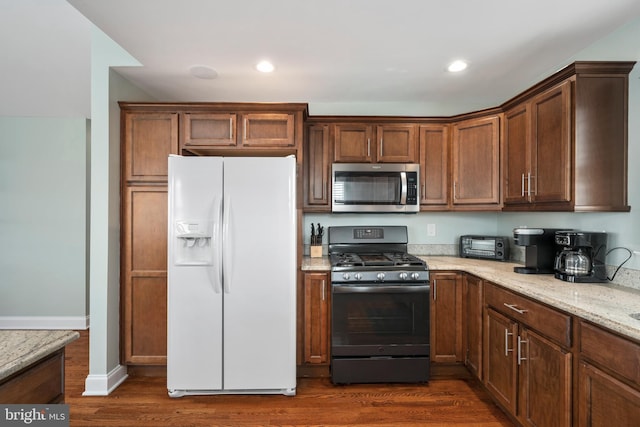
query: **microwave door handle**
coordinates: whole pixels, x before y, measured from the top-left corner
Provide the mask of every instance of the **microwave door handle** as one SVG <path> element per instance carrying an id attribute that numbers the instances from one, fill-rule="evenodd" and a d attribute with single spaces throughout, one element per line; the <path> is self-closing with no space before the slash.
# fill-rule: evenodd
<path id="1" fill-rule="evenodd" d="M 400 173 L 401 181 L 401 195 L 400 204 L 402 205 L 406 205 L 407 193 L 407 179 L 406 172 L 402 172 Z"/>

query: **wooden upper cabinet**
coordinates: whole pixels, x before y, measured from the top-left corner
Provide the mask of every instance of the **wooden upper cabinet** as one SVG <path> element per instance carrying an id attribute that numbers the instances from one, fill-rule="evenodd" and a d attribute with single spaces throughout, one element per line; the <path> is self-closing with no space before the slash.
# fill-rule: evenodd
<path id="1" fill-rule="evenodd" d="M 500 169 L 499 165 L 500 153 L 499 125 L 500 121 L 498 114 L 490 116 L 466 120 L 454 124 L 452 133 L 453 195 L 452 203 L 454 207 L 470 207 L 474 205 L 487 209 L 496 209 L 500 207 Z"/>
<path id="2" fill-rule="evenodd" d="M 449 125 L 423 125 L 419 127 L 419 152 L 420 174 L 420 197 L 421 209 L 435 208 L 442 209 L 447 207 L 449 200 L 449 186 L 448 182 L 449 160 Z"/>
<path id="3" fill-rule="evenodd" d="M 178 153 L 178 114 L 161 112 L 139 112 L 123 111 L 122 116 L 123 172 L 124 180 L 128 182 L 138 181 L 143 182 L 166 182 L 168 178 L 168 154 Z"/>
<path id="4" fill-rule="evenodd" d="M 330 158 L 329 125 L 312 125 L 307 128 L 306 141 L 304 153 L 304 172 L 305 210 L 311 210 L 330 211 L 330 204 L 331 166 Z"/>
<path id="5" fill-rule="evenodd" d="M 567 81 L 554 88 L 534 98 L 531 102 L 532 132 L 531 157 L 531 176 L 528 188 L 531 198 L 537 202 L 551 201 L 556 202 L 569 202 L 571 198 L 570 189 L 571 151 L 571 82 Z"/>
<path id="6" fill-rule="evenodd" d="M 523 94 L 506 103 L 504 134 L 504 210 L 575 211 L 628 211 L 627 192 L 627 149 L 628 75 L 634 64 L 630 62 L 576 62 Z"/>
<path id="7" fill-rule="evenodd" d="M 296 147 L 295 132 L 295 118 L 294 114 L 251 113 L 242 115 L 242 134 L 241 145 L 249 147 Z"/>
<path id="8" fill-rule="evenodd" d="M 334 162 L 341 162 L 345 163 L 358 162 L 373 162 L 375 151 L 375 147 L 371 147 L 375 142 L 373 132 L 373 126 L 368 124 L 336 124 L 334 134 Z"/>
<path id="9" fill-rule="evenodd" d="M 531 125 L 529 103 L 524 103 L 506 112 L 505 111 L 503 124 L 504 145 L 503 190 L 505 203 L 526 203 L 528 200 L 528 186 L 530 182 L 531 173 L 529 169 L 530 155 L 529 150 L 531 135 Z"/>
<path id="10" fill-rule="evenodd" d="M 334 139 L 334 162 L 352 163 L 416 163 L 418 156 L 417 125 L 413 124 L 388 123 L 384 124 L 368 123 L 335 124 Z"/>
<path id="11" fill-rule="evenodd" d="M 416 135 L 417 126 L 410 124 L 406 125 L 402 124 L 386 124 L 377 126 L 376 137 L 377 148 L 376 151 L 376 158 L 377 162 L 401 163 L 414 163 L 418 157 L 418 147 Z"/>
<path id="12" fill-rule="evenodd" d="M 183 114 L 184 141 L 183 144 L 185 147 L 196 146 L 233 146 L 237 145 L 236 136 L 236 114 L 187 113 Z"/>

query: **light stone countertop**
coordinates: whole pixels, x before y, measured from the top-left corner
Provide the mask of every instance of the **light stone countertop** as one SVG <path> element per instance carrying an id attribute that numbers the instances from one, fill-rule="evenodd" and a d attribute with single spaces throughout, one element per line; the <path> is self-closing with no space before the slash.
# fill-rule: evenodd
<path id="1" fill-rule="evenodd" d="M 39 360 L 60 349 L 79 338 L 79 333 L 75 331 L 61 330 L 0 330 L 0 381 Z"/>
<path id="2" fill-rule="evenodd" d="M 513 271 L 514 266 L 522 265 L 517 263 L 470 259 L 451 256 L 417 256 L 426 261 L 431 271 L 446 270 L 463 271 L 487 280 L 571 314 L 575 315 L 628 337 L 640 341 L 640 320 L 633 319 L 629 314 L 640 313 L 640 291 L 610 283 L 571 283 L 557 279 L 551 274 L 520 274 Z M 302 271 L 330 271 L 329 257 L 313 258 L 304 257 Z"/>

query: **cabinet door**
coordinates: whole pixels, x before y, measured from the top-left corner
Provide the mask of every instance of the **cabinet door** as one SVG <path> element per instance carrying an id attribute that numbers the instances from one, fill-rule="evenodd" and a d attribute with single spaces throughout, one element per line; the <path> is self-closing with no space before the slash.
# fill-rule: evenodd
<path id="1" fill-rule="evenodd" d="M 416 135 L 416 125 L 386 124 L 377 126 L 377 130 L 376 134 L 377 140 L 377 148 L 376 153 L 377 162 L 404 163 L 413 163 L 417 162 L 418 154 L 418 147 Z"/>
<path id="2" fill-rule="evenodd" d="M 466 351 L 465 358 L 465 363 L 468 369 L 478 378 L 482 379 L 482 331 L 483 281 L 475 276 L 466 275 L 464 283 L 463 302 L 463 323 L 465 327 L 463 340 Z"/>
<path id="3" fill-rule="evenodd" d="M 518 328 L 516 323 L 488 307 L 485 314 L 484 359 L 484 379 L 485 385 L 491 394 L 512 414 L 516 414 L 517 372 L 517 366 L 514 352 Z"/>
<path id="4" fill-rule="evenodd" d="M 432 362 L 453 363 L 463 361 L 462 348 L 462 283 L 461 276 L 456 273 L 439 273 L 431 274 L 431 294 L 430 321 L 431 335 L 430 345 Z"/>
<path id="5" fill-rule="evenodd" d="M 373 159 L 371 150 L 375 150 L 373 138 L 373 126 L 365 124 L 335 124 L 334 155 L 334 161 L 346 163 L 353 162 L 371 162 Z"/>
<path id="6" fill-rule="evenodd" d="M 121 295 L 123 309 L 124 363 L 137 364 L 161 365 L 166 364 L 167 291 L 166 287 L 167 279 L 167 191 L 166 187 L 148 186 L 133 186 L 126 189 L 126 198 L 123 202 L 122 247 L 123 295 Z"/>
<path id="7" fill-rule="evenodd" d="M 445 125 L 422 125 L 419 130 L 420 194 L 420 199 L 421 207 L 428 207 L 432 206 L 441 208 L 447 205 L 449 200 L 448 193 L 448 169 L 449 126 Z"/>
<path id="8" fill-rule="evenodd" d="M 532 139 L 534 143 L 532 153 L 532 178 L 531 189 L 535 202 L 569 202 L 571 198 L 571 167 L 572 163 L 571 150 L 571 81 L 566 81 L 560 85 L 532 99 L 531 105 L 532 113 Z"/>
<path id="9" fill-rule="evenodd" d="M 519 368 L 519 406 L 518 417 L 524 426 L 547 426 L 568 427 L 572 426 L 572 377 L 571 373 L 572 365 L 572 354 L 557 345 L 530 330 L 523 329 L 516 345 L 516 350 Z"/>
<path id="10" fill-rule="evenodd" d="M 242 135 L 242 145 L 250 147 L 293 147 L 296 145 L 295 136 L 295 119 L 293 114 L 280 114 L 254 113 L 252 114 L 243 114 L 242 119 L 243 128 Z"/>
<path id="11" fill-rule="evenodd" d="M 500 204 L 499 132 L 499 116 L 491 116 L 477 119 L 473 119 L 458 123 L 453 126 L 452 144 L 453 162 L 453 205 L 468 205 L 472 204 L 483 205 L 491 204 L 496 205 Z"/>
<path id="12" fill-rule="evenodd" d="M 330 189 L 331 177 L 330 172 L 329 125 L 313 125 L 308 127 L 307 138 L 307 142 L 305 146 L 305 203 L 306 207 L 323 207 L 330 211 Z"/>
<path id="13" fill-rule="evenodd" d="M 184 138 L 183 147 L 200 146 L 236 146 L 236 114 L 216 114 L 194 113 L 185 113 L 183 116 L 183 134 Z"/>
<path id="14" fill-rule="evenodd" d="M 531 175 L 529 167 L 530 137 L 530 125 L 529 104 L 527 103 L 516 107 L 504 114 L 504 177 L 503 184 L 504 200 L 505 204 L 512 203 L 524 203 L 528 202 L 528 190 L 531 183 Z"/>
<path id="15" fill-rule="evenodd" d="M 324 364 L 329 363 L 329 295 L 329 277 L 327 273 L 304 273 L 304 363 L 311 364 Z"/>
<path id="16" fill-rule="evenodd" d="M 637 426 L 640 419 L 640 391 L 627 385 L 589 364 L 585 362 L 580 362 L 579 367 L 578 425 L 580 427 L 599 427 L 622 426 L 628 427 Z"/>
<path id="17" fill-rule="evenodd" d="M 163 113 L 129 112 L 123 112 L 123 126 L 122 130 L 123 138 L 123 165 L 124 179 L 129 182 L 135 181 L 158 182 L 167 182 L 168 176 L 168 163 L 167 159 L 169 154 L 178 152 L 178 113 Z"/>

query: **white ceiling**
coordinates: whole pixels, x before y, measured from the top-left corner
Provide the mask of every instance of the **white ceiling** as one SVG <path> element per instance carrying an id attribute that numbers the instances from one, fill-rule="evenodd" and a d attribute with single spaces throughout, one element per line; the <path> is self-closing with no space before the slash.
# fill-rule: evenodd
<path id="1" fill-rule="evenodd" d="M 316 105 L 414 105 L 437 106 L 451 114 L 498 105 L 564 65 L 571 56 L 627 22 L 640 17 L 639 0 L 437 0 L 67 0 L 0 0 L 0 43 L 4 57 L 0 65 L 0 116 L 90 116 L 90 21 L 142 63 L 143 67 L 119 68 L 119 73 L 160 101 L 309 102 L 312 115 Z M 219 76 L 212 80 L 197 79 L 188 72 L 194 64 L 215 68 Z M 469 61 L 469 69 L 456 76 L 444 71 L 449 62 L 460 57 Z M 277 70 L 269 75 L 259 74 L 253 67 L 263 57 L 274 61 Z"/>

